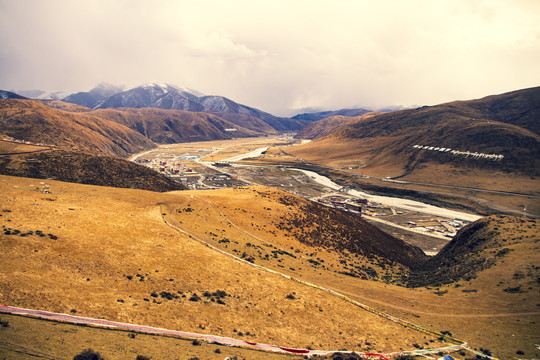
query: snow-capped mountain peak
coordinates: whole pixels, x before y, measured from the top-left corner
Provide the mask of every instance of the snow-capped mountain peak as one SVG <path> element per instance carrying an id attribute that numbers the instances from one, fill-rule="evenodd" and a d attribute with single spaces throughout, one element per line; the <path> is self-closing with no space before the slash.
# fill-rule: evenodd
<path id="1" fill-rule="evenodd" d="M 152 88 L 156 90 L 161 92 L 166 93 L 170 91 L 173 89 L 179 92 L 182 92 L 190 94 L 199 97 L 205 96 L 204 94 L 196 90 L 166 83 L 153 81 L 147 83 L 140 86 L 139 87 L 144 89 L 148 89 Z"/>

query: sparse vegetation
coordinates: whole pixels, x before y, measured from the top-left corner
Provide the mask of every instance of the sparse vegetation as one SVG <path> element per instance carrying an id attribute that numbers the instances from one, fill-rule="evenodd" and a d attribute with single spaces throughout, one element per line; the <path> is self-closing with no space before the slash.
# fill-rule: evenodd
<path id="1" fill-rule="evenodd" d="M 0 327 L 3 328 L 8 328 L 10 325 L 8 321 L 6 320 L 4 320 L 0 319 Z"/>
<path id="2" fill-rule="evenodd" d="M 98 352 L 94 351 L 91 349 L 87 349 L 85 350 L 84 350 L 79 354 L 74 357 L 73 360 L 105 360 Z"/>

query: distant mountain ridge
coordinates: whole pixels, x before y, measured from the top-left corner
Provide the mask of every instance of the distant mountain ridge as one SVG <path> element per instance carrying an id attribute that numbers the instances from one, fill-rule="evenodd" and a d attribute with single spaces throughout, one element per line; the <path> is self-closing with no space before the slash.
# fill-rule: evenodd
<path id="1" fill-rule="evenodd" d="M 181 110 L 193 112 L 204 112 L 230 114 L 241 116 L 249 116 L 262 120 L 277 131 L 298 131 L 309 122 L 308 121 L 278 117 L 254 108 L 240 104 L 222 96 L 205 95 L 195 90 L 164 83 L 151 82 L 125 91 L 120 91 L 109 86 L 106 90 L 99 86 L 87 92 L 82 92 L 66 97 L 63 101 L 85 106 L 95 110 L 110 108 L 154 108 L 172 110 Z M 232 120 L 229 115 L 227 120 Z"/>
<path id="2" fill-rule="evenodd" d="M 367 119 L 378 114 L 378 112 L 371 112 L 355 117 L 350 117 L 339 115 L 335 116 L 331 116 L 311 123 L 306 126 L 296 134 L 295 138 L 302 139 L 313 139 L 323 137 L 331 134 L 338 126 L 343 126 L 349 122 L 355 122 L 361 119 Z"/>
<path id="3" fill-rule="evenodd" d="M 0 99 L 27 99 L 27 98 L 23 96 L 16 93 L 10 91 L 0 90 Z"/>
<path id="4" fill-rule="evenodd" d="M 14 91 L 11 91 L 27 98 L 38 100 L 60 100 L 64 98 L 69 94 L 65 91 L 52 91 L 54 92 L 39 90 L 18 90 Z"/>
<path id="5" fill-rule="evenodd" d="M 88 92 L 79 92 L 68 96 L 62 99 L 62 101 L 79 105 L 84 106 L 89 108 L 93 108 L 103 101 L 107 98 L 116 94 L 124 90 L 120 87 L 105 83 L 99 83 L 96 87 L 92 89 Z"/>
<path id="6" fill-rule="evenodd" d="M 317 121 L 326 118 L 334 116 L 356 117 L 367 113 L 373 111 L 361 108 L 355 108 L 353 109 L 343 109 L 331 111 L 313 112 L 298 114 L 292 117 L 292 119 L 312 121 Z"/>

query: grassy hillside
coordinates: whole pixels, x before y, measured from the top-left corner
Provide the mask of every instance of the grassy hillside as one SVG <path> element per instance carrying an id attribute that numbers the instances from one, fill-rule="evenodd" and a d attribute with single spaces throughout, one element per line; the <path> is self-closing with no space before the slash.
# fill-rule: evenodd
<path id="1" fill-rule="evenodd" d="M 107 188 L 48 181 L 50 195 L 39 191 L 42 185 L 35 180 L 2 176 L 0 185 L 4 198 L 0 220 L 4 230 L 0 235 L 2 268 L 0 272 L 0 300 L 3 304 L 97 317 L 160 327 L 234 337 L 256 342 L 275 343 L 284 346 L 358 350 L 381 349 L 390 351 L 413 348 L 415 343 L 433 347 L 442 345 L 435 338 L 406 328 L 363 310 L 328 293 L 253 267 L 209 248 L 196 239 L 198 232 L 190 236 L 166 225 L 162 218 L 163 212 L 171 220 L 190 203 L 194 213 L 207 220 L 198 224 L 210 227 L 225 222 L 220 235 L 249 252 L 262 249 L 250 246 L 262 232 L 254 229 L 252 234 L 241 224 L 230 227 L 217 211 L 207 211 L 208 203 L 199 199 L 205 192 L 158 193 L 136 190 Z M 289 273 L 317 275 L 325 267 L 331 267 L 330 277 L 349 281 L 358 279 L 338 272 L 364 260 L 345 257 L 346 252 L 305 245 L 292 239 L 284 239 L 271 243 L 272 233 L 265 233 L 263 240 L 273 247 L 261 247 L 271 255 L 273 266 Z M 375 269 L 405 268 L 398 264 L 392 264 L 375 256 L 371 261 Z M 231 190 L 228 198 L 250 199 L 252 190 Z M 280 204 L 260 194 L 253 200 L 268 208 Z M 260 227 L 277 233 L 277 229 L 262 217 L 254 221 Z M 292 254 L 304 264 L 301 269 L 290 270 L 293 259 Z M 220 303 L 209 295 L 219 290 L 226 294 Z M 326 262 L 317 265 L 307 261 L 318 257 Z M 256 210 L 244 218 L 247 222 L 260 211 Z M 196 225 L 189 222 L 187 230 Z M 208 232 L 203 238 L 214 236 Z"/>
<path id="2" fill-rule="evenodd" d="M 199 112 L 194 112 L 178 110 L 169 110 L 150 108 L 133 109 L 127 108 L 120 109 L 103 109 L 92 111 L 90 114 L 124 125 L 140 133 L 155 142 L 164 144 L 171 143 L 202 141 L 254 136 L 262 134 L 260 132 L 251 130 L 238 125 L 215 115 Z M 224 129 L 238 129 L 233 132 Z"/>
<path id="3" fill-rule="evenodd" d="M 115 187 L 141 189 L 161 192 L 186 189 L 182 185 L 146 167 L 121 159 L 103 156 L 95 156 L 78 152 L 60 151 L 46 151 L 43 152 L 0 157 L 0 173 L 4 175 L 10 175 L 42 179 L 52 179 L 76 183 Z"/>
<path id="4" fill-rule="evenodd" d="M 370 118 L 380 113 L 376 112 L 370 112 L 363 115 L 358 116 L 354 117 L 338 116 L 332 116 L 319 120 L 308 125 L 298 132 L 295 137 L 299 139 L 310 139 L 321 138 L 332 134 L 339 126 L 343 126 L 348 123 L 352 122 L 356 123 Z"/>
<path id="5" fill-rule="evenodd" d="M 356 118 L 341 126 L 336 126 L 330 135 L 320 137 L 309 143 L 286 149 L 287 153 L 307 161 L 340 169 L 352 168 L 353 172 L 383 178 L 389 177 L 410 182 L 470 187 L 538 195 L 540 191 L 540 136 L 534 120 L 540 117 L 538 103 L 539 87 L 511 93 L 493 96 L 478 100 L 453 102 L 445 104 L 376 115 L 368 119 Z M 498 161 L 473 154 L 503 155 Z M 517 200 L 514 207 L 533 207 L 526 198 L 522 204 Z M 501 208 L 508 199 L 495 199 L 497 208 Z M 491 204 L 495 200 L 484 196 L 481 201 L 485 204 Z M 432 149 L 419 148 L 419 144 Z"/>
<path id="6" fill-rule="evenodd" d="M 533 219 L 499 215 L 483 218 L 461 229 L 452 241 L 441 250 L 438 254 L 422 265 L 410 277 L 409 284 L 413 286 L 437 286 L 475 279 L 484 271 L 496 266 L 500 269 L 506 267 L 503 263 L 511 263 L 516 273 L 509 273 L 498 279 L 499 283 L 493 285 L 499 287 L 507 282 L 504 291 L 517 293 L 526 292 L 538 293 L 540 289 L 538 280 L 540 276 L 539 258 L 536 252 L 536 244 L 540 239 L 540 230 L 537 226 L 539 221 Z"/>
<path id="7" fill-rule="evenodd" d="M 225 336 L 285 346 L 366 351 L 391 351 L 440 346 L 436 338 L 401 327 L 328 293 L 253 267 L 250 262 L 339 292 L 353 299 L 434 331 L 447 331 L 478 349 L 482 348 L 501 358 L 511 358 L 519 351 L 530 357 L 540 356 L 535 346 L 540 316 L 537 306 L 538 282 L 538 221 L 512 217 L 497 217 L 481 220 L 464 229 L 456 239 L 421 271 L 417 269 L 412 272 L 391 249 L 407 249 L 390 237 L 387 244 L 370 244 L 370 237 L 385 239 L 354 218 L 347 218 L 326 208 L 311 208 L 306 201 L 278 191 L 262 187 L 164 193 L 90 186 L 45 180 L 0 176 L 0 188 L 4 198 L 0 214 L 3 231 L 0 235 L 0 302 L 4 304 Z M 242 263 L 201 243 L 207 243 L 247 261 Z M 422 280 L 421 287 L 409 288 L 403 286 L 410 279 Z M 182 231 L 166 226 L 165 219 Z M 460 274 L 462 268 L 475 270 Z M 463 360 L 470 353 L 455 357 Z M 218 290 L 226 296 L 215 297 Z"/>
<path id="8" fill-rule="evenodd" d="M 16 139 L 39 143 L 52 144 L 67 150 L 79 150 L 97 155 L 104 155 L 126 157 L 131 154 L 155 147 L 154 143 L 137 132 L 117 123 L 83 113 L 68 112 L 54 109 L 32 100 L 20 100 L 10 99 L 8 100 L 0 100 L 0 132 Z"/>

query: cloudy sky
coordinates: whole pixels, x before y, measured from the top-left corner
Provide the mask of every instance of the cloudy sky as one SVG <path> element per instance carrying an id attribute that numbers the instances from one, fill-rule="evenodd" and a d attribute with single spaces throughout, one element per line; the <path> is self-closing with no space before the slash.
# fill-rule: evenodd
<path id="1" fill-rule="evenodd" d="M 207 94 L 226 96 L 236 101 L 279 115 L 287 115 L 294 109 L 313 107 L 329 109 L 394 105 L 415 105 L 434 104 L 459 99 L 470 99 L 540 85 L 540 1 L 534 0 L 174 0 L 0 0 L 0 89 L 11 90 L 29 89 L 87 91 L 102 81 L 132 87 L 151 81 L 159 81 L 195 89 Z"/>

